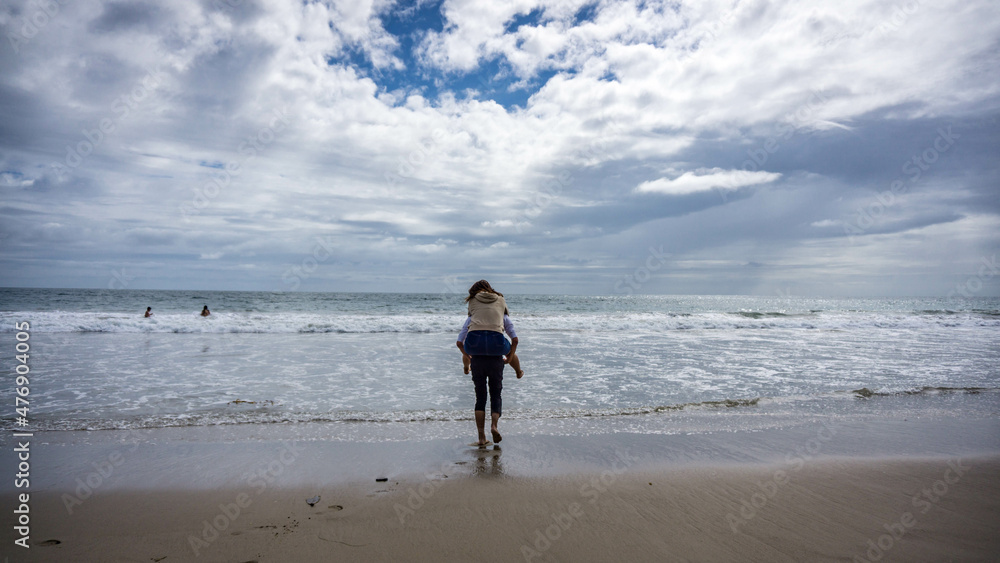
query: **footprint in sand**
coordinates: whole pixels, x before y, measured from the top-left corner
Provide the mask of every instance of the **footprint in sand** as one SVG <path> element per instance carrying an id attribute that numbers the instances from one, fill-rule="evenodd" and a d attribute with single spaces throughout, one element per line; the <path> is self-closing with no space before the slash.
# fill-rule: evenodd
<path id="1" fill-rule="evenodd" d="M 351 547 L 364 547 L 368 545 L 368 543 L 362 543 L 354 541 L 343 541 L 341 533 L 324 531 L 316 536 L 321 540 Z"/>

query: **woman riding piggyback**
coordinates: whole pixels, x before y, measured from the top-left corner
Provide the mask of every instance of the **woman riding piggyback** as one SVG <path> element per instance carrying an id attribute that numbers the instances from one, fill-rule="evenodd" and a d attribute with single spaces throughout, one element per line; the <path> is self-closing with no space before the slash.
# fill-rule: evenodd
<path id="1" fill-rule="evenodd" d="M 464 373 L 469 374 L 471 357 L 476 355 L 491 356 L 506 356 L 506 363 L 510 364 L 519 379 L 524 375 L 515 352 L 518 341 L 513 325 L 509 317 L 505 300 L 502 294 L 492 288 L 486 280 L 480 280 L 471 287 L 466 301 L 468 305 L 468 316 L 460 332 L 457 342 L 458 347 L 463 353 Z M 510 337 L 510 342 L 502 335 L 505 331 Z"/>
<path id="2" fill-rule="evenodd" d="M 520 380 L 523 374 L 515 353 L 518 340 L 512 324 L 507 313 L 506 303 L 502 294 L 494 290 L 486 280 L 480 280 L 471 286 L 467 300 L 468 315 L 455 344 L 462 351 L 465 374 L 471 370 L 475 389 L 476 401 L 474 408 L 479 440 L 477 444 L 481 447 L 488 443 L 485 434 L 486 404 L 488 395 L 491 414 L 491 431 L 495 444 L 503 440 L 498 430 L 498 422 L 502 412 L 501 394 L 504 364 L 510 363 Z M 505 331 L 511 336 L 510 342 L 502 335 Z"/>

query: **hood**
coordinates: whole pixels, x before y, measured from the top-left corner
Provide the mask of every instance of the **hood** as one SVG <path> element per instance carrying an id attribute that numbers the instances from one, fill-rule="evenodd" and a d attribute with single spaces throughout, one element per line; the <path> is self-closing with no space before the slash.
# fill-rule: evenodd
<path id="1" fill-rule="evenodd" d="M 497 301 L 499 297 L 497 294 L 486 291 L 481 291 L 475 295 L 474 299 L 482 303 L 493 303 Z"/>

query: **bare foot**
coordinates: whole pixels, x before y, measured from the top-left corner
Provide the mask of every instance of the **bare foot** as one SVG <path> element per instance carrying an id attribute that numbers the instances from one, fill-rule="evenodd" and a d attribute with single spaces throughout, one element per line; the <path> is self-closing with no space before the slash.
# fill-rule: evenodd
<path id="1" fill-rule="evenodd" d="M 523 377 L 524 373 L 524 371 L 522 370 L 518 370 L 516 375 L 517 379 L 521 379 Z"/>
<path id="2" fill-rule="evenodd" d="M 492 426 L 491 431 L 494 443 L 498 443 L 502 441 L 502 437 L 497 428 Z"/>

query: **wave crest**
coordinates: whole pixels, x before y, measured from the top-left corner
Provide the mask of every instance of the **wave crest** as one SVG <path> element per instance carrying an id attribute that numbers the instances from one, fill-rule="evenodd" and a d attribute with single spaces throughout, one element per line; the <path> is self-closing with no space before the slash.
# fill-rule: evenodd
<path id="1" fill-rule="evenodd" d="M 16 322 L 30 320 L 33 332 L 48 333 L 304 333 L 457 333 L 463 320 L 461 312 L 450 314 L 426 312 L 405 314 L 313 313 L 236 313 L 220 312 L 204 318 L 191 314 L 161 314 L 147 319 L 139 315 L 118 313 L 49 311 L 45 312 L 0 312 L 0 332 L 12 333 Z M 700 313 L 629 312 L 617 313 L 564 313 L 515 315 L 514 320 L 519 331 L 584 331 L 607 332 L 630 331 L 740 330 L 773 329 L 850 330 L 860 328 L 916 329 L 948 327 L 1000 327 L 1000 317 L 978 313 L 894 313 L 822 312 L 795 314 L 744 311 L 731 313 L 706 312 Z"/>

